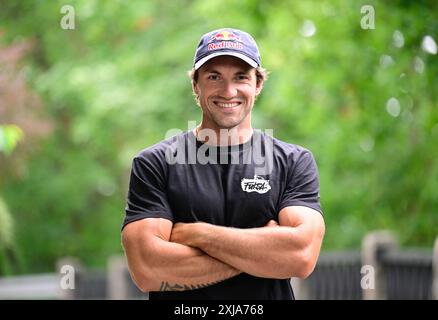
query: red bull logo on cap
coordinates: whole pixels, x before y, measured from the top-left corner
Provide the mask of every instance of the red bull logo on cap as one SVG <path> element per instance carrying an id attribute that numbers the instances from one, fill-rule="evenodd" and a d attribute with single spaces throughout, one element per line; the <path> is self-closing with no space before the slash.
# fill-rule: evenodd
<path id="1" fill-rule="evenodd" d="M 208 43 L 210 43 L 216 41 L 236 41 L 241 42 L 241 40 L 239 36 L 232 32 L 228 31 L 220 31 L 211 36 L 211 37 Z"/>
<path id="2" fill-rule="evenodd" d="M 243 49 L 243 45 L 241 40 L 239 36 L 232 32 L 226 31 L 220 31 L 211 36 L 211 37 L 208 43 L 207 49 L 208 51 L 226 48 L 230 48 L 242 50 Z"/>

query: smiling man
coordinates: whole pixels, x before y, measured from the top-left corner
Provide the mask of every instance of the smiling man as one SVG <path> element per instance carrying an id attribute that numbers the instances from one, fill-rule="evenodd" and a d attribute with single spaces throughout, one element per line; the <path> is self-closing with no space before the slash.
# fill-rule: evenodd
<path id="1" fill-rule="evenodd" d="M 150 299 L 295 299 L 290 282 L 291 277 L 305 278 L 313 271 L 320 251 L 325 229 L 319 197 L 319 179 L 316 164 L 311 152 L 302 147 L 284 142 L 253 129 L 251 123 L 251 112 L 266 79 L 266 72 L 261 66 L 259 51 L 253 37 L 240 30 L 227 28 L 210 32 L 202 36 L 196 51 L 193 67 L 190 73 L 194 96 L 202 111 L 202 122 L 193 130 L 180 134 L 141 151 L 133 160 L 122 238 L 131 276 L 139 288 L 150 293 Z M 168 161 L 173 157 L 182 157 L 183 161 Z M 189 161 L 194 153 L 198 161 Z"/>

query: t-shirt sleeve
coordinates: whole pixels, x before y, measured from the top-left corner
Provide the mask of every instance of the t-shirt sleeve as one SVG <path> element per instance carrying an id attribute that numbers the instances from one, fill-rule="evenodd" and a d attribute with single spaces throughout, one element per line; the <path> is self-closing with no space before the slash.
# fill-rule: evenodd
<path id="1" fill-rule="evenodd" d="M 137 156 L 132 163 L 129 186 L 127 197 L 127 201 L 122 229 L 128 224 L 135 221 L 146 218 L 165 218 L 173 221 L 173 216 L 167 198 L 164 168 L 165 166 L 156 154 L 148 153 L 147 155 Z"/>
<path id="2" fill-rule="evenodd" d="M 319 176 L 317 166 L 313 156 L 311 152 L 304 149 L 299 154 L 296 160 L 292 165 L 288 173 L 286 187 L 281 199 L 278 212 L 282 209 L 288 206 L 304 206 L 309 207 L 323 213 L 320 203 L 319 182 Z"/>

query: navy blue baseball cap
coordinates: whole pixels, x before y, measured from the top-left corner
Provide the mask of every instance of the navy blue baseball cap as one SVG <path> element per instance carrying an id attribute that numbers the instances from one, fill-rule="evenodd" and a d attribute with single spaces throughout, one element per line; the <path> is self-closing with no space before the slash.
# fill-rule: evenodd
<path id="1" fill-rule="evenodd" d="M 201 38 L 196 51 L 194 59 L 194 69 L 197 70 L 206 62 L 211 59 L 218 56 L 227 55 L 233 56 L 243 60 L 254 68 L 261 66 L 261 60 L 258 48 L 256 43 L 252 36 L 246 32 L 237 29 L 227 28 L 223 28 L 204 34 Z"/>

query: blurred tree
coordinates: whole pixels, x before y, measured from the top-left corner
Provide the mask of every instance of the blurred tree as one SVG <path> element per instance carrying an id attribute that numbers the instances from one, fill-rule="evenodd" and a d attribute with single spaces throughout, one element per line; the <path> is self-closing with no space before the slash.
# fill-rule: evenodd
<path id="1" fill-rule="evenodd" d="M 17 272 L 21 268 L 18 255 L 16 241 L 13 241 L 13 218 L 6 203 L 2 197 L 2 189 L 7 189 L 7 178 L 16 177 L 22 177 L 25 173 L 26 164 L 32 156 L 36 149 L 36 143 L 44 136 L 49 134 L 51 130 L 51 123 L 46 119 L 42 119 L 41 112 L 42 107 L 37 95 L 28 88 L 24 74 L 25 70 L 22 65 L 24 57 L 31 49 L 33 45 L 32 41 L 20 41 L 15 44 L 0 46 L 0 166 L 0 274 Z M 19 141 L 20 145 L 16 148 Z"/>

